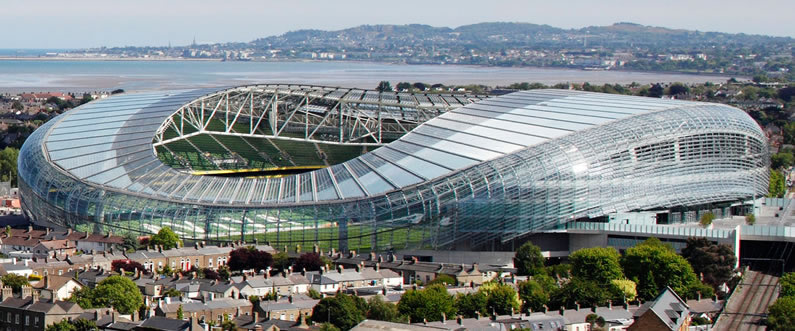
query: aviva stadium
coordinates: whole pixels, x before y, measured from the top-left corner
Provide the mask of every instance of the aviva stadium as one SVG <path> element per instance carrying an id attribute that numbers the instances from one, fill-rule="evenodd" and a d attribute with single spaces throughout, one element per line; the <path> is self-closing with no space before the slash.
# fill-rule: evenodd
<path id="1" fill-rule="evenodd" d="M 319 245 L 324 248 L 375 250 L 414 248 L 447 249 L 479 249 L 501 245 L 529 234 L 563 228 L 570 222 L 602 219 L 613 213 L 652 211 L 668 214 L 666 222 L 688 222 L 683 211 L 727 205 L 766 194 L 768 183 L 768 141 L 759 126 L 743 111 L 726 105 L 560 90 L 532 90 L 496 96 L 398 93 L 303 85 L 253 85 L 229 88 L 164 91 L 116 95 L 78 107 L 46 123 L 26 140 L 19 158 L 19 176 L 24 214 L 38 225 L 84 231 L 149 234 L 167 226 L 187 240 L 269 242 L 273 245 Z"/>

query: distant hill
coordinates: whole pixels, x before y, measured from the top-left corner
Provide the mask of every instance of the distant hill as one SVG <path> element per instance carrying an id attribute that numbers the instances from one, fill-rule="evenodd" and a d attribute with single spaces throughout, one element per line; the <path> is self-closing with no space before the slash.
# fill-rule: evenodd
<path id="1" fill-rule="evenodd" d="M 622 22 L 607 26 L 592 26 L 579 29 L 564 29 L 550 26 L 527 23 L 489 22 L 461 26 L 456 28 L 438 27 L 417 24 L 403 25 L 364 25 L 336 31 L 310 30 L 301 30 L 289 32 L 279 36 L 272 36 L 255 40 L 250 43 L 256 46 L 279 46 L 296 45 L 331 46 L 335 44 L 341 47 L 378 47 L 403 42 L 425 43 L 432 42 L 438 46 L 455 45 L 474 45 L 480 47 L 521 44 L 528 45 L 567 47 L 581 45 L 584 37 L 595 45 L 643 45 L 651 47 L 684 47 L 735 44 L 744 44 L 750 46 L 768 43 L 793 43 L 793 38 L 713 32 L 706 32 L 660 27 L 646 26 L 634 23 Z"/>

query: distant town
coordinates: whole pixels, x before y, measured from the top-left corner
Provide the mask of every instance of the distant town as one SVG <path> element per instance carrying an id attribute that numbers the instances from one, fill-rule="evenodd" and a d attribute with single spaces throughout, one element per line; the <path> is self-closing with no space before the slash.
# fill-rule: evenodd
<path id="1" fill-rule="evenodd" d="M 368 61 L 407 64 L 453 64 L 515 67 L 522 66 L 574 68 L 588 70 L 624 70 L 723 74 L 750 77 L 756 76 L 769 81 L 788 82 L 793 80 L 792 48 L 795 43 L 793 38 L 680 30 L 625 23 L 568 30 L 549 26 L 524 23 L 481 23 L 454 28 L 436 27 L 425 25 L 366 25 L 337 31 L 301 30 L 254 40 L 246 43 L 225 43 L 203 44 L 194 42 L 183 46 L 138 46 L 86 49 L 44 54 L 39 58 L 52 59 L 157 60 L 194 59 L 233 61 L 289 61 L 304 60 L 327 61 Z"/>

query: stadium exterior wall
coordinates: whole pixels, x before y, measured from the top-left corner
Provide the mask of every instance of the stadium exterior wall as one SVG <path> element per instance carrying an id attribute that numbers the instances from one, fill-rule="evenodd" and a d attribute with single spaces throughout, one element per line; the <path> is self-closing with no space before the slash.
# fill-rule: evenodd
<path id="1" fill-rule="evenodd" d="M 481 248 L 493 241 L 507 241 L 531 232 L 555 228 L 579 218 L 603 216 L 615 212 L 689 206 L 741 200 L 763 195 L 767 192 L 769 159 L 767 140 L 761 129 L 747 114 L 735 108 L 714 104 L 692 103 L 685 106 L 647 112 L 602 124 L 530 146 L 516 152 L 455 171 L 435 179 L 370 197 L 266 206 L 255 206 L 176 201 L 101 186 L 78 179 L 49 161 L 44 143 L 49 129 L 59 121 L 56 117 L 31 135 L 22 148 L 19 160 L 20 186 L 24 213 L 37 224 L 100 232 L 148 234 L 163 226 L 170 226 L 186 239 L 219 240 L 270 241 L 273 245 L 318 244 L 325 248 L 375 250 L 414 248 L 441 249 L 464 245 L 473 248 Z"/>

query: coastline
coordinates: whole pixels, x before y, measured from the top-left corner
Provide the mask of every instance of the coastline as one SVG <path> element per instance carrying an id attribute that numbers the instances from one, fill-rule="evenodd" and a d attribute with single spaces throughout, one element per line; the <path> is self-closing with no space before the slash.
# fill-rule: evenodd
<path id="1" fill-rule="evenodd" d="M 476 64 L 424 63 L 405 63 L 390 61 L 352 60 L 329 60 L 307 59 L 295 59 L 261 60 L 256 59 L 249 61 L 227 61 L 216 58 L 198 58 L 164 57 L 151 58 L 139 57 L 50 57 L 0 56 L 0 61 L 47 61 L 80 62 L 100 61 L 105 62 L 219 62 L 242 63 L 325 63 L 348 64 L 365 64 L 399 66 L 444 66 L 468 68 L 497 69 L 530 69 L 553 70 L 571 70 L 587 72 L 612 72 L 673 75 L 709 76 L 716 77 L 733 77 L 739 79 L 751 79 L 747 76 L 712 72 L 674 71 L 645 71 L 620 69 L 596 70 L 588 70 L 583 68 L 571 67 L 529 66 L 500 66 Z"/>

